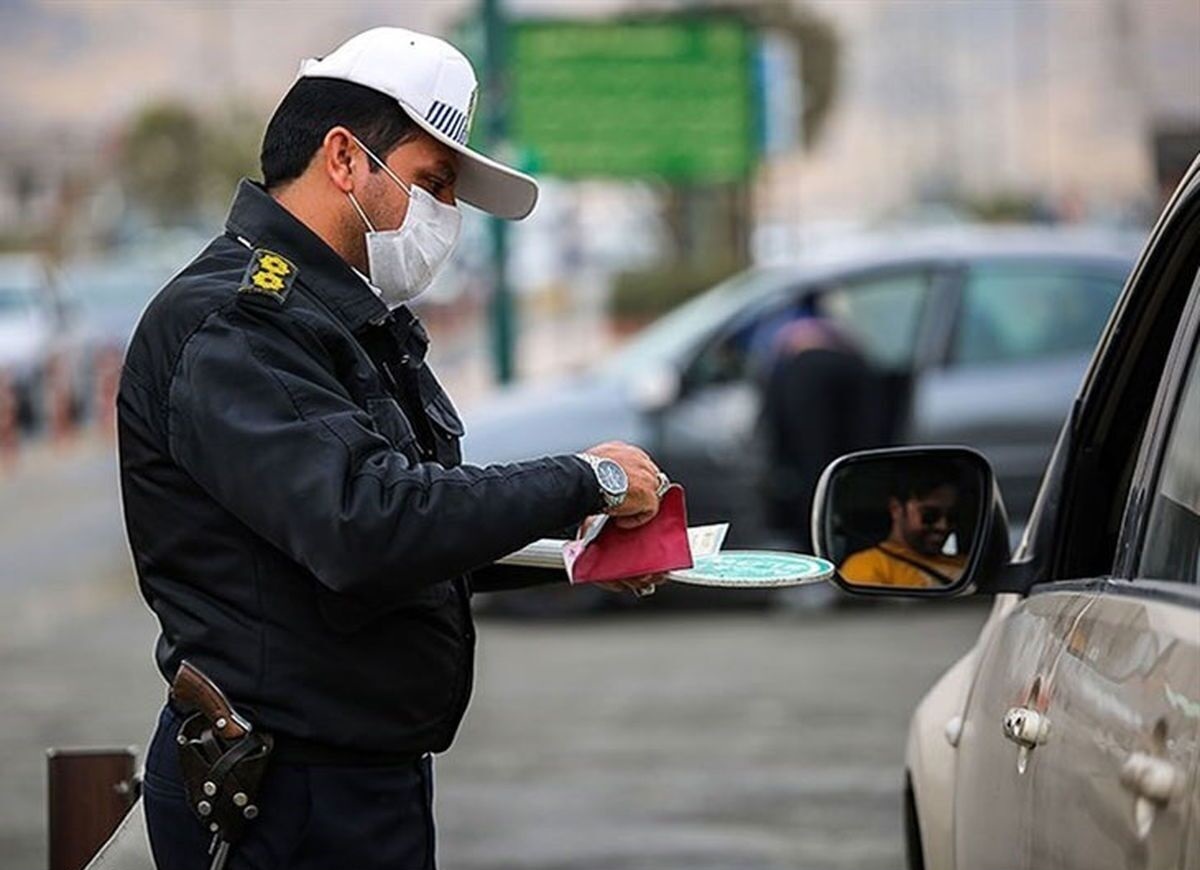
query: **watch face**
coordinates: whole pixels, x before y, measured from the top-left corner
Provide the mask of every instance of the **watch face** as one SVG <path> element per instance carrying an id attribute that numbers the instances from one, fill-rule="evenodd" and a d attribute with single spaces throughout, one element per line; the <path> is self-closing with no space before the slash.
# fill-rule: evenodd
<path id="1" fill-rule="evenodd" d="M 602 489 L 610 494 L 622 494 L 627 490 L 628 482 L 626 473 L 618 463 L 612 460 L 604 459 L 599 462 L 596 467 L 597 478 Z"/>

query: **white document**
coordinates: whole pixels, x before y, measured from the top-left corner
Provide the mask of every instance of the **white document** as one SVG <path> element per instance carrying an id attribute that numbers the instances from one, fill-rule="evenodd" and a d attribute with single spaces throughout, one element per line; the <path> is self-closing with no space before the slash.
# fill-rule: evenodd
<path id="1" fill-rule="evenodd" d="M 544 538 L 498 560 L 499 564 L 504 564 L 525 567 L 566 570 L 563 548 L 569 541 L 563 539 Z M 719 552 L 722 547 L 729 528 L 728 522 L 688 528 L 689 543 L 693 559 Z M 605 523 L 593 522 L 588 531 L 587 540 L 593 540 Z M 602 515 L 601 520 L 608 519 Z"/>

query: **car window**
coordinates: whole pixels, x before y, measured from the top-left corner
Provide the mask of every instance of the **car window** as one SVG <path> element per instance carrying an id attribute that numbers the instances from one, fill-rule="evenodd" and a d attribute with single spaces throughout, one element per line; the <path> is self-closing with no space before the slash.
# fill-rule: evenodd
<path id="1" fill-rule="evenodd" d="M 782 330 L 799 320 L 815 317 L 831 320 L 860 348 L 868 359 L 885 369 L 903 371 L 911 369 L 921 312 L 930 281 L 924 272 L 910 272 L 835 284 L 818 292 L 807 288 L 800 294 L 760 308 L 737 320 L 721 337 L 704 348 L 685 372 L 685 381 L 691 387 L 731 382 L 765 376 L 777 351 L 777 340 Z"/>
<path id="2" fill-rule="evenodd" d="M 794 277 L 789 271 L 777 269 L 752 269 L 734 276 L 670 312 L 643 330 L 604 364 L 606 370 L 623 375 L 637 374 L 664 365 L 682 365 L 688 352 L 728 321 L 772 296 L 782 294 Z"/>
<path id="3" fill-rule="evenodd" d="M 685 370 L 684 382 L 691 388 L 734 382 L 760 376 L 769 362 L 774 344 L 774 337 L 782 326 L 799 315 L 793 312 L 793 307 L 786 303 L 776 302 L 747 312 L 742 312 L 724 332 L 705 346 Z"/>
<path id="4" fill-rule="evenodd" d="M 869 360 L 884 369 L 897 371 L 910 369 L 913 363 L 921 316 L 930 286 L 930 276 L 926 271 L 891 274 L 847 282 L 827 292 L 820 301 L 822 310 L 846 329 L 856 340 Z"/>
<path id="5" fill-rule="evenodd" d="M 952 363 L 965 366 L 1014 362 L 1087 352 L 1093 348 L 1122 289 L 1122 281 L 1117 277 L 1063 268 L 997 265 L 975 267 L 969 271 L 963 297 L 962 313 L 952 349 Z"/>
<path id="6" fill-rule="evenodd" d="M 1200 574 L 1200 452 L 1197 448 L 1200 439 L 1200 356 L 1194 355 L 1162 460 L 1138 570 L 1138 576 L 1196 583 Z"/>

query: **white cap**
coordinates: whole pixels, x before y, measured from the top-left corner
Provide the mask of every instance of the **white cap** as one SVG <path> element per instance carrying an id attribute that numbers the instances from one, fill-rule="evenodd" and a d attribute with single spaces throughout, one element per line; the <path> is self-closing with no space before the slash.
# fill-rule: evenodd
<path id="1" fill-rule="evenodd" d="M 325 57 L 303 60 L 298 76 L 334 78 L 360 84 L 396 98 L 402 109 L 426 132 L 461 155 L 456 191 L 458 198 L 486 212 L 503 218 L 522 219 L 533 210 L 538 194 L 537 183 L 531 177 L 488 158 L 467 147 L 479 87 L 470 61 L 458 50 L 441 39 L 401 28 L 377 27 L 354 36 Z"/>

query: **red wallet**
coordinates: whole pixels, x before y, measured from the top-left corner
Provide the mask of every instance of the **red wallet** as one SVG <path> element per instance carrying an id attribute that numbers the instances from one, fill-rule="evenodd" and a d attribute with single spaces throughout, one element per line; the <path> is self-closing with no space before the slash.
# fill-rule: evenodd
<path id="1" fill-rule="evenodd" d="M 662 496 L 658 513 L 646 524 L 630 529 L 619 527 L 607 517 L 600 518 L 603 524 L 598 532 L 589 531 L 583 538 L 567 544 L 563 550 L 571 583 L 608 582 L 693 567 L 689 541 L 684 490 L 679 484 L 672 484 Z"/>

